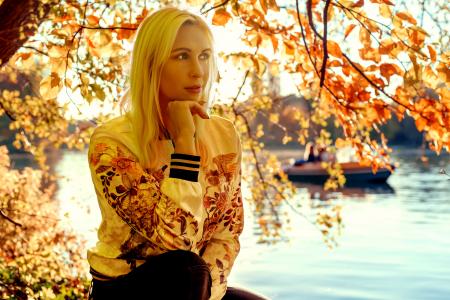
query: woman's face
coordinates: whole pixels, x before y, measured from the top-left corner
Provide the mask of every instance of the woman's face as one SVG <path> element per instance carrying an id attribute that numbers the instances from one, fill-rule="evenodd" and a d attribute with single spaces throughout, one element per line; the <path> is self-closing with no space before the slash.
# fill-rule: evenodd
<path id="1" fill-rule="evenodd" d="M 205 101 L 208 99 L 201 99 L 204 94 L 204 90 L 209 78 L 209 68 L 212 52 L 210 42 L 204 29 L 197 25 L 189 24 L 185 24 L 179 30 L 176 38 L 169 58 L 163 67 L 160 83 L 159 95 L 161 107 L 164 109 L 169 101 L 178 100 Z"/>

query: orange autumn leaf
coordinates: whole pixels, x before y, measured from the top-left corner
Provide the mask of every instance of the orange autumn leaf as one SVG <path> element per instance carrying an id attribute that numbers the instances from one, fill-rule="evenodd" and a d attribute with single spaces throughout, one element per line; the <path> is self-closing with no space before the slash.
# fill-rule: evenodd
<path id="1" fill-rule="evenodd" d="M 379 50 L 380 54 L 385 55 L 389 54 L 397 45 L 396 44 L 391 38 L 387 38 L 387 39 L 382 40 L 380 46 L 379 45 Z"/>
<path id="2" fill-rule="evenodd" d="M 430 56 L 430 60 L 431 58 L 432 62 L 436 62 L 436 52 L 432 46 L 428 45 L 427 46 Z"/>
<path id="3" fill-rule="evenodd" d="M 394 6 L 395 4 L 388 0 L 379 0 L 378 4 L 379 3 L 383 3 L 389 5 Z"/>
<path id="4" fill-rule="evenodd" d="M 340 58 L 342 57 L 342 52 L 339 46 L 336 42 L 329 40 L 327 42 L 327 46 L 328 52 L 329 54 L 335 57 Z"/>
<path id="5" fill-rule="evenodd" d="M 137 24 L 126 23 L 122 23 L 121 26 L 121 28 L 114 30 L 117 34 L 117 39 L 119 40 L 123 40 L 130 39 L 135 33 L 135 29 L 137 29 Z"/>
<path id="6" fill-rule="evenodd" d="M 359 49 L 359 54 L 361 58 L 365 60 L 369 60 L 379 63 L 381 59 L 380 54 L 377 48 L 361 48 L 363 49 Z"/>
<path id="7" fill-rule="evenodd" d="M 89 47 L 92 48 L 96 48 L 95 44 L 93 42 L 90 38 L 86 37 L 86 41 Z"/>
<path id="8" fill-rule="evenodd" d="M 414 48 L 417 50 L 423 47 L 425 39 L 428 34 L 422 29 L 421 28 L 416 26 L 413 26 L 407 29 L 411 29 L 408 33 L 409 38 L 413 45 L 413 49 Z M 423 55 L 425 54 L 420 53 Z"/>
<path id="9" fill-rule="evenodd" d="M 427 124 L 427 120 L 425 118 L 419 117 L 419 118 L 415 120 L 415 124 L 418 131 L 420 131 L 420 132 L 424 130 L 424 129 Z"/>
<path id="10" fill-rule="evenodd" d="M 275 11 L 279 11 L 280 9 L 277 3 L 276 4 L 276 0 L 268 0 L 268 4 L 269 8 Z"/>
<path id="11" fill-rule="evenodd" d="M 86 17 L 86 20 L 89 25 L 93 26 L 97 26 L 99 23 L 100 18 L 99 20 L 99 18 L 93 15 L 90 15 Z"/>
<path id="12" fill-rule="evenodd" d="M 397 17 L 410 23 L 414 25 L 418 24 L 417 23 L 417 22 L 413 16 L 409 13 L 404 11 L 402 12 L 397 12 L 396 15 Z"/>
<path id="13" fill-rule="evenodd" d="M 221 8 L 216 10 L 212 20 L 213 25 L 224 26 L 232 17 L 228 11 L 225 10 L 227 9 Z"/>
<path id="14" fill-rule="evenodd" d="M 331 60 L 333 61 L 328 60 L 327 66 L 330 67 L 341 67 L 342 65 L 342 63 L 338 60 Z"/>
<path id="15" fill-rule="evenodd" d="M 433 107 L 433 101 L 423 98 L 422 98 L 414 104 L 414 108 L 418 111 L 423 111 L 430 107 Z"/>
<path id="16" fill-rule="evenodd" d="M 28 59 L 28 58 L 33 54 L 29 52 L 27 53 L 23 53 L 19 54 L 18 58 L 21 58 L 22 60 L 23 61 Z"/>
<path id="17" fill-rule="evenodd" d="M 51 78 L 50 87 L 52 88 L 57 87 L 60 83 L 60 78 L 58 74 L 56 73 L 51 73 Z"/>
<path id="18" fill-rule="evenodd" d="M 278 38 L 277 40 L 276 36 L 272 35 L 270 35 L 270 37 L 272 44 L 274 52 L 276 52 L 278 49 Z"/>
<path id="19" fill-rule="evenodd" d="M 445 82 L 449 82 L 450 80 L 450 70 L 448 66 L 444 62 L 440 62 L 436 68 L 438 75 L 441 80 Z"/>
<path id="20" fill-rule="evenodd" d="M 393 64 L 385 63 L 380 65 L 380 71 L 381 75 L 387 79 L 388 83 L 390 82 L 390 77 L 394 75 L 403 75 L 401 74 L 401 70 L 397 65 Z"/>
<path id="21" fill-rule="evenodd" d="M 267 0 L 259 0 L 259 3 L 265 15 L 267 13 L 268 9 L 268 5 Z"/>
<path id="22" fill-rule="evenodd" d="M 356 26 L 355 24 L 351 24 L 348 26 L 347 27 L 345 31 L 344 38 L 348 38 L 347 37 Z"/>
<path id="23" fill-rule="evenodd" d="M 350 7 L 354 8 L 356 7 L 360 7 L 364 6 L 364 0 L 358 0 L 358 1 L 350 6 Z"/>

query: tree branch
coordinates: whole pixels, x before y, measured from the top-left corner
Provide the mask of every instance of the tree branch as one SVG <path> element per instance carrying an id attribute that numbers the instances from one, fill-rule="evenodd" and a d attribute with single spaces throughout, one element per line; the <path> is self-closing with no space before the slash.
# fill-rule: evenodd
<path id="1" fill-rule="evenodd" d="M 0 32 L 0 67 L 7 63 L 12 56 L 26 43 L 29 38 L 34 35 L 38 27 L 43 21 L 50 10 L 52 6 L 56 5 L 59 1 L 54 0 L 46 4 L 42 4 L 41 1 L 33 0 L 4 0 L 0 6 L 0 28 L 7 28 L 12 30 L 9 30 Z"/>
<path id="2" fill-rule="evenodd" d="M 323 60 L 321 69 L 320 73 L 321 73 L 320 83 L 320 87 L 324 86 L 324 81 L 326 73 L 326 65 L 328 57 L 327 46 L 327 28 L 328 12 L 328 8 L 330 4 L 330 0 L 326 0 L 326 2 L 325 7 L 323 12 L 324 18 L 323 16 L 324 22 L 324 28 L 323 47 Z"/>

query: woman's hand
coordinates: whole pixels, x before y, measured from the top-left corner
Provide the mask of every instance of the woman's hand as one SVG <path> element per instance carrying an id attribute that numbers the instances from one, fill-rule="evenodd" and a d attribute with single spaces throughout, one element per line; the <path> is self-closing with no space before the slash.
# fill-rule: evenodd
<path id="1" fill-rule="evenodd" d="M 198 155 L 195 146 L 194 136 L 196 131 L 194 120 L 194 114 L 204 119 L 209 119 L 209 117 L 202 105 L 204 102 L 200 102 L 185 100 L 175 100 L 168 103 L 167 112 L 167 124 L 165 125 L 175 145 L 175 152 L 193 155 Z"/>

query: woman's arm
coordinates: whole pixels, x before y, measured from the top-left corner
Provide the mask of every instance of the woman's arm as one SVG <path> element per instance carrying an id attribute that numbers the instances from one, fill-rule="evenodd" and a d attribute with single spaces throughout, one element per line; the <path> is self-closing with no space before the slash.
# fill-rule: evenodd
<path id="1" fill-rule="evenodd" d="M 179 249 L 190 250 L 194 246 L 196 233 L 203 224 L 203 215 L 201 195 L 202 191 L 200 184 L 198 183 L 199 157 L 191 155 L 172 155 L 170 174 L 169 178 L 164 178 L 163 169 L 150 173 L 143 169 L 136 158 L 127 147 L 113 139 L 106 137 L 96 138 L 94 133 L 89 148 L 89 164 L 92 178 L 99 201 L 105 202 L 102 206 L 109 206 L 131 227 L 153 243 L 164 249 L 171 250 Z"/>
<path id="2" fill-rule="evenodd" d="M 244 216 L 241 189 L 241 146 L 238 138 L 237 153 L 237 167 L 230 185 L 229 196 L 231 200 L 230 206 L 225 211 L 222 220 L 217 229 L 208 243 L 202 256 L 209 265 L 213 281 L 212 288 L 212 292 L 210 300 L 216 300 L 221 299 L 226 292 L 227 286 L 227 279 L 236 258 L 240 249 L 239 237 L 243 229 Z"/>

